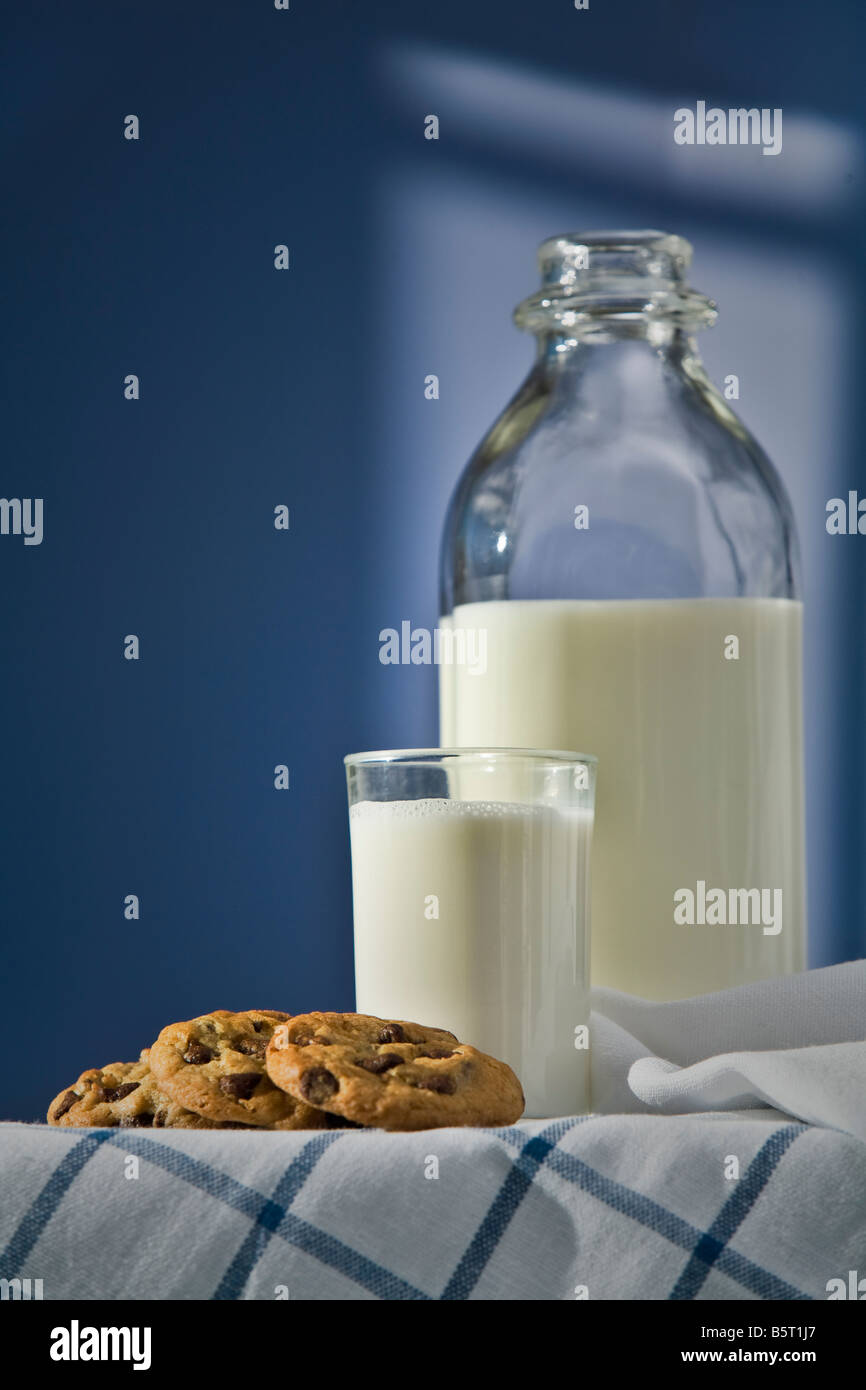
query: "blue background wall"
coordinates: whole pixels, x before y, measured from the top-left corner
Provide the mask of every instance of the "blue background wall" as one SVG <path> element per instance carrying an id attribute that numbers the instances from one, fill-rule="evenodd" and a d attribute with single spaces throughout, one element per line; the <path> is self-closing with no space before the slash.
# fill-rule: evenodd
<path id="1" fill-rule="evenodd" d="M 265 2 L 17 7 L 4 48 L 7 331 L 1 495 L 45 498 L 45 537 L 41 547 L 0 535 L 3 774 L 0 777 L 4 1029 L 27 1041 L 26 1059 L 3 1072 L 0 1112 L 31 1119 L 85 1066 L 133 1056 L 166 1022 L 212 1007 L 352 1007 L 351 904 L 342 756 L 351 749 L 436 742 L 434 674 L 424 668 L 383 668 L 378 662 L 378 630 L 406 618 L 429 627 L 436 619 L 436 552 L 445 498 L 481 432 L 517 385 L 531 347 L 508 327 L 512 304 L 534 286 L 534 242 L 567 226 L 662 225 L 690 236 L 697 248 L 695 282 L 721 302 L 721 326 L 706 340 L 714 378 L 741 375 L 741 410 L 787 478 L 803 540 L 808 605 L 809 862 L 814 964 L 865 953 L 860 866 L 864 849 L 863 538 L 827 538 L 824 501 L 865 483 L 857 440 L 863 431 L 863 7 L 837 1 L 702 5 L 595 0 L 582 14 L 568 0 L 358 4 L 357 0 L 294 0 L 287 14 Z M 777 159 L 675 161 L 672 110 L 698 100 L 785 110 L 785 149 Z M 425 401 L 423 377 L 436 371 L 443 382 L 438 402 Z M 441 116 L 441 140 L 423 140 L 423 116 Z M 273 246 L 290 245 L 292 269 L 273 269 Z M 123 116 L 141 117 L 141 140 L 123 139 Z M 123 636 L 141 638 L 141 660 L 123 660 Z M 273 530 L 273 507 L 291 508 L 291 530 Z M 291 790 L 273 789 L 273 766 L 291 768 Z M 141 897 L 140 921 L 125 921 L 124 895 Z M 141 377 L 141 400 L 123 399 L 129 372 Z"/>

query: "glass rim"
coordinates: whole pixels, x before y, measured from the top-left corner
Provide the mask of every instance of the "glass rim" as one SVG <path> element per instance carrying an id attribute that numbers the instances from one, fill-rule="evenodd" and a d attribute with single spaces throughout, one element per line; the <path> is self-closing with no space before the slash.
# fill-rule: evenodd
<path id="1" fill-rule="evenodd" d="M 401 749 L 368 751 L 346 755 L 343 760 L 345 767 L 374 764 L 429 765 L 433 760 L 453 757 L 495 759 L 541 763 L 556 763 L 560 765 L 598 764 L 597 756 L 569 750 L 556 750 L 504 747 L 469 747 L 457 747 Z"/>

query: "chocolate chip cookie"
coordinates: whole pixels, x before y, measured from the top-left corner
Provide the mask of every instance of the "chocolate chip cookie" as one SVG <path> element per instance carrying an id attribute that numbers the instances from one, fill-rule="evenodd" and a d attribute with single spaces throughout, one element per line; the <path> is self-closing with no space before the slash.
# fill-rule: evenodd
<path id="1" fill-rule="evenodd" d="M 328 1120 L 323 1112 L 277 1088 L 265 1072 L 265 1050 L 275 1027 L 288 1021 L 289 1015 L 268 1009 L 233 1013 L 218 1011 L 164 1028 L 151 1049 L 150 1066 L 157 1084 L 177 1104 L 211 1121 L 249 1124 L 260 1128 L 307 1129 L 328 1127 Z"/>
<path id="2" fill-rule="evenodd" d="M 217 1124 L 191 1111 L 169 1098 L 159 1087 L 150 1070 L 148 1050 L 144 1050 L 137 1063 L 112 1063 L 102 1068 L 86 1070 L 72 1086 L 59 1094 L 50 1105 L 47 1116 L 48 1123 L 55 1126 L 101 1127 L 135 1127 L 214 1128 Z"/>
<path id="3" fill-rule="evenodd" d="M 276 1026 L 266 1051 L 267 1074 L 278 1086 L 298 1100 L 358 1123 L 390 1130 L 416 1130 L 445 1126 L 509 1124 L 521 1116 L 525 1102 L 519 1081 L 508 1065 L 460 1042 L 448 1031 L 358 1014 L 314 1013 L 297 1016 Z"/>

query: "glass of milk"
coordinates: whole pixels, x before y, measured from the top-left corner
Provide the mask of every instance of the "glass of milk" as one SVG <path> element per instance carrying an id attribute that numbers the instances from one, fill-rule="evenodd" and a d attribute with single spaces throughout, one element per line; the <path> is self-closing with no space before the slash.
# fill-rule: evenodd
<path id="1" fill-rule="evenodd" d="M 353 880 L 356 995 L 359 1012 L 450 1029 L 461 1040 L 508 1062 L 523 1083 L 527 1116 L 545 1117 L 582 1113 L 589 1109 L 589 872 L 596 775 L 596 758 L 572 752 L 469 748 L 370 752 L 346 757 Z"/>

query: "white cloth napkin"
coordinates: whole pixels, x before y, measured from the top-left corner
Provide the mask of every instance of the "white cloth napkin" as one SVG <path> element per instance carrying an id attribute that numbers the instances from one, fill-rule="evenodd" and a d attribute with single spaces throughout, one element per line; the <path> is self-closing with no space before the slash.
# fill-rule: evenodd
<path id="1" fill-rule="evenodd" d="M 593 992 L 593 1108 L 598 1112 L 651 1112 L 667 1114 L 770 1108 L 818 1126 L 840 1128 L 866 1141 L 866 959 L 680 1001 L 658 1004 L 602 988 Z"/>

